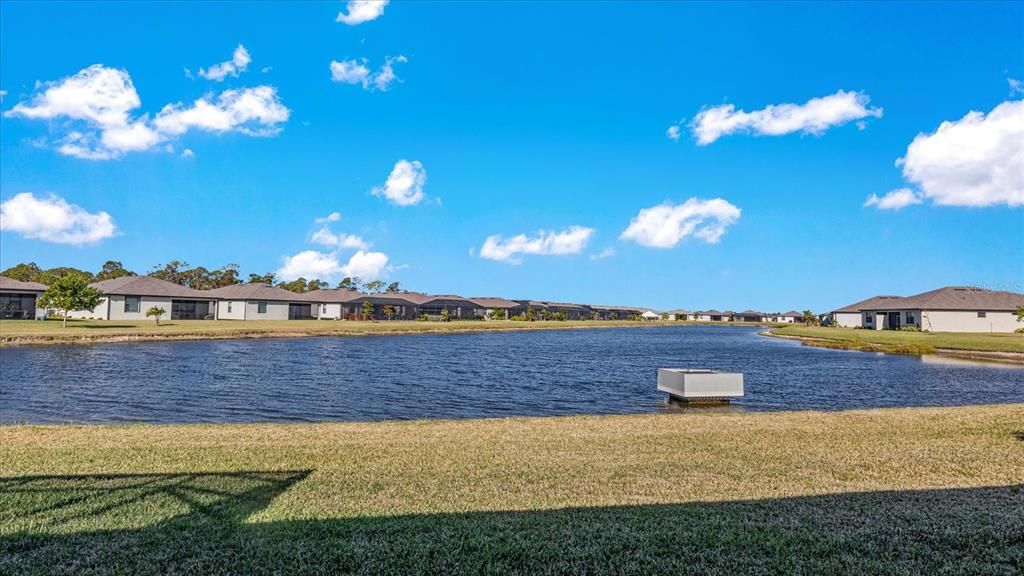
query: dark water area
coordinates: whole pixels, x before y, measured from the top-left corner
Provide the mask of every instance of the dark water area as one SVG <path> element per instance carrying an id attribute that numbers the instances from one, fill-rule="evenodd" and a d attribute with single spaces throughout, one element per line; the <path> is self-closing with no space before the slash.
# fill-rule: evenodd
<path id="1" fill-rule="evenodd" d="M 369 421 L 411 419 L 642 413 L 701 410 L 754 411 L 960 405 L 1024 402 L 1024 368 L 926 357 L 921 358 L 821 349 L 759 335 L 757 327 L 668 327 L 363 337 L 331 337 L 0 348 L 0 423 L 120 423 Z M 694 409 L 671 403 L 655 388 L 658 367 L 709 368 L 744 373 L 746 396 L 727 407 Z"/>

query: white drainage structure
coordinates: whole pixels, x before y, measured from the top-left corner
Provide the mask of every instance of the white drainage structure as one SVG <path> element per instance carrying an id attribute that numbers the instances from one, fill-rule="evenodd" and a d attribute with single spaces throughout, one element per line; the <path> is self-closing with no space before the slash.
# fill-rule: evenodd
<path id="1" fill-rule="evenodd" d="M 691 403 L 709 403 L 722 402 L 727 403 L 733 398 L 742 397 L 744 393 L 743 384 L 743 374 L 734 372 L 723 372 L 700 369 L 658 368 L 657 390 L 668 393 L 672 399 Z"/>

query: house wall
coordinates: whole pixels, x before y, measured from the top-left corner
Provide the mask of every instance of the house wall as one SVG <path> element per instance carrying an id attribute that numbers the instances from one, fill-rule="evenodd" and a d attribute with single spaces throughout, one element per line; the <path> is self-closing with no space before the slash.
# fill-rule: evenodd
<path id="1" fill-rule="evenodd" d="M 868 327 L 862 320 L 862 314 L 859 312 L 838 312 L 834 314 L 836 325 L 842 327 L 850 327 L 854 328 L 859 327 Z"/>
<path id="2" fill-rule="evenodd" d="M 344 318 L 342 303 L 314 303 L 314 316 L 320 319 L 327 320 L 339 320 Z"/>
<path id="3" fill-rule="evenodd" d="M 289 306 L 289 302 L 247 300 L 245 303 L 245 320 L 288 320 Z M 259 302 L 267 302 L 266 313 L 258 313 L 258 306 Z"/>
<path id="4" fill-rule="evenodd" d="M 216 315 L 217 319 L 232 320 L 245 320 L 246 306 L 245 301 L 237 300 L 223 300 L 218 303 Z M 230 311 L 228 310 L 230 306 Z"/>
<path id="5" fill-rule="evenodd" d="M 985 311 L 986 318 L 978 318 L 978 311 L 923 311 L 921 315 L 922 329 L 937 332 L 998 332 L 1011 333 L 1019 328 L 1024 327 L 1024 323 L 1017 322 L 1015 313 L 1007 311 Z"/>

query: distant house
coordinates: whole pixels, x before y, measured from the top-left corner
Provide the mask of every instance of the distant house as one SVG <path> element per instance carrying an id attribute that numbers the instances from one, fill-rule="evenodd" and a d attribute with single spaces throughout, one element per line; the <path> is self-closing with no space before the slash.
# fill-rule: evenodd
<path id="1" fill-rule="evenodd" d="M 548 310 L 551 314 L 560 313 L 564 314 L 567 320 L 577 320 L 588 319 L 592 317 L 592 310 L 588 306 L 572 303 L 550 302 L 545 302 Z"/>
<path id="2" fill-rule="evenodd" d="M 729 317 L 728 314 L 714 309 L 710 309 L 712 310 L 697 311 L 693 313 L 695 320 L 703 322 L 717 322 L 728 321 Z"/>
<path id="3" fill-rule="evenodd" d="M 690 314 L 687 310 L 681 309 L 667 311 L 668 319 L 672 321 L 684 321 L 689 319 Z"/>
<path id="4" fill-rule="evenodd" d="M 588 307 L 592 310 L 592 314 L 596 314 L 596 319 L 607 320 L 628 320 L 633 319 L 642 314 L 646 310 L 641 308 L 618 306 L 592 305 Z"/>
<path id="5" fill-rule="evenodd" d="M 651 310 L 645 310 L 640 316 L 643 320 L 648 321 L 656 321 L 660 319 L 661 315 Z"/>
<path id="6" fill-rule="evenodd" d="M 513 311 L 521 305 L 517 302 L 499 297 L 472 297 L 468 299 L 475 305 L 474 311 L 474 315 L 479 318 L 490 318 L 489 313 L 492 310 L 499 310 L 504 319 L 508 320 L 513 315 Z"/>
<path id="7" fill-rule="evenodd" d="M 77 311 L 69 312 L 68 317 L 108 320 L 146 320 L 145 312 L 153 306 L 163 308 L 171 320 L 211 319 L 216 317 L 217 299 L 210 291 L 199 291 L 149 276 L 125 276 L 92 283 L 90 286 L 102 292 L 104 296 L 97 307 L 90 311 Z"/>
<path id="8" fill-rule="evenodd" d="M 215 318 L 227 320 L 293 320 L 314 318 L 314 303 L 308 294 L 297 294 L 291 291 L 261 283 L 247 283 L 228 286 L 204 292 L 219 301 Z"/>
<path id="9" fill-rule="evenodd" d="M 767 316 L 765 313 L 751 310 L 747 310 L 733 315 L 734 322 L 735 321 L 758 323 L 767 321 Z"/>
<path id="10" fill-rule="evenodd" d="M 1024 306 L 1024 294 L 1002 291 L 995 291 L 972 287 L 945 287 L 908 297 L 880 296 L 841 308 L 832 313 L 838 325 L 878 330 L 909 327 L 934 332 L 1012 332 L 1024 325 L 1016 320 L 1015 310 L 1019 306 Z"/>
<path id="11" fill-rule="evenodd" d="M 45 312 L 37 307 L 37 299 L 49 288 L 45 285 L 33 282 L 24 282 L 0 276 L 0 319 L 33 319 L 44 316 Z"/>
<path id="12" fill-rule="evenodd" d="M 790 311 L 776 315 L 772 320 L 772 322 L 781 323 L 798 323 L 803 321 L 803 313 L 792 310 Z"/>

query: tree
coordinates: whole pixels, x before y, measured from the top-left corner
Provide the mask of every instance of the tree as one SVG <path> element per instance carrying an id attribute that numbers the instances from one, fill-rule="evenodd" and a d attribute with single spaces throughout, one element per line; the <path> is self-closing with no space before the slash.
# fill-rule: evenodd
<path id="1" fill-rule="evenodd" d="M 442 310 L 440 315 L 443 322 L 446 322 L 450 321 L 450 314 L 447 308 L 446 308 Z"/>
<path id="2" fill-rule="evenodd" d="M 238 264 L 229 263 L 219 269 L 212 272 L 210 276 L 212 288 L 219 288 L 233 285 L 241 283 Z"/>
<path id="3" fill-rule="evenodd" d="M 145 313 L 146 317 L 154 317 L 157 325 L 159 327 L 160 317 L 166 313 L 166 311 L 164 308 L 157 306 L 152 306 Z"/>
<path id="4" fill-rule="evenodd" d="M 84 311 L 96 309 L 103 297 L 102 292 L 89 286 L 89 279 L 83 275 L 69 274 L 55 280 L 49 285 L 48 289 L 39 299 L 39 306 L 46 308 L 54 308 L 63 312 L 63 327 L 66 327 L 68 313 L 72 311 Z"/>
<path id="5" fill-rule="evenodd" d="M 1016 311 L 1015 309 L 1015 314 L 1017 318 L 1017 322 L 1024 322 L 1024 306 L 1017 306 Z"/>
<path id="6" fill-rule="evenodd" d="M 386 289 L 386 292 L 391 293 L 396 293 L 400 292 L 400 285 L 398 281 L 396 281 L 389 284 Z"/>
<path id="7" fill-rule="evenodd" d="M 149 274 L 149 276 L 180 285 L 186 285 L 183 280 L 183 271 L 187 269 L 189 265 L 188 262 L 173 260 L 162 266 L 157 265 Z"/>
<path id="8" fill-rule="evenodd" d="M 99 281 L 113 279 L 128 276 L 135 276 L 135 273 L 124 268 L 121 262 L 111 260 L 104 263 L 101 269 L 94 277 L 94 281 Z"/>
<path id="9" fill-rule="evenodd" d="M 395 311 L 394 307 L 390 305 L 385 305 L 383 308 L 383 312 L 386 318 L 390 321 L 394 315 Z"/>
<path id="10" fill-rule="evenodd" d="M 337 288 L 358 291 L 360 287 L 360 279 L 357 277 L 345 277 L 338 284 Z"/>
<path id="11" fill-rule="evenodd" d="M 560 321 L 564 321 L 567 320 L 567 316 L 565 312 L 563 311 L 557 311 L 551 315 L 552 320 Z"/>
<path id="12" fill-rule="evenodd" d="M 276 286 L 296 293 L 305 293 L 308 289 L 308 285 L 306 279 L 301 277 L 289 282 L 279 282 Z"/>
<path id="13" fill-rule="evenodd" d="M 329 283 L 318 279 L 313 279 L 308 282 L 306 287 L 308 291 L 312 291 L 317 290 L 329 288 Z"/>
<path id="14" fill-rule="evenodd" d="M 34 262 L 28 263 L 20 263 L 3 271 L 0 275 L 12 279 L 24 282 L 42 282 L 44 275 L 44 271 Z"/>
<path id="15" fill-rule="evenodd" d="M 493 308 L 488 311 L 488 318 L 492 320 L 500 320 L 505 319 L 505 312 L 498 308 Z"/>
<path id="16" fill-rule="evenodd" d="M 273 272 L 268 272 L 268 273 L 261 275 L 254 274 L 250 273 L 248 277 L 248 283 L 258 283 L 270 285 L 274 284 L 276 276 Z"/>
<path id="17" fill-rule="evenodd" d="M 364 287 L 366 291 L 371 293 L 378 294 L 382 292 L 385 287 L 385 283 L 380 280 L 375 280 L 365 284 Z"/>
<path id="18" fill-rule="evenodd" d="M 817 323 L 817 316 L 810 310 L 804 310 L 802 316 L 803 323 L 807 325 L 813 325 Z"/>
<path id="19" fill-rule="evenodd" d="M 364 320 L 372 318 L 374 311 L 374 304 L 368 300 L 364 300 L 362 304 L 362 309 Z"/>

